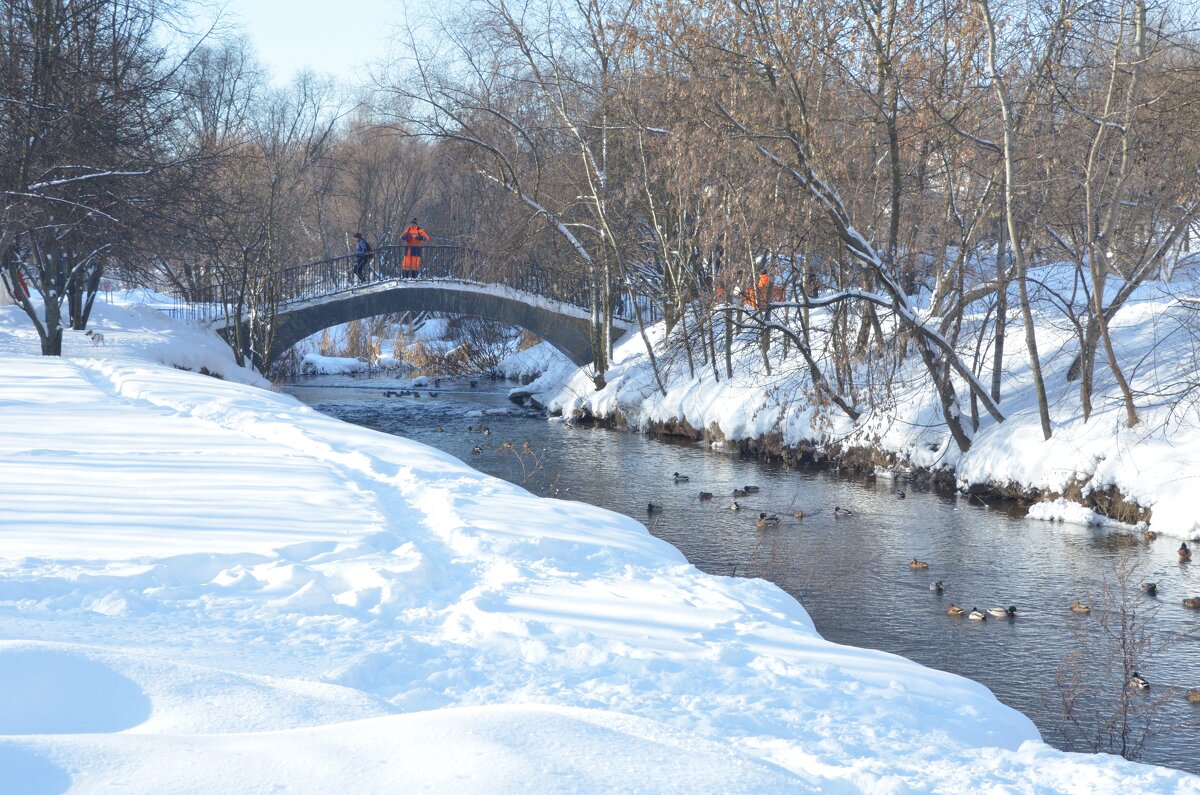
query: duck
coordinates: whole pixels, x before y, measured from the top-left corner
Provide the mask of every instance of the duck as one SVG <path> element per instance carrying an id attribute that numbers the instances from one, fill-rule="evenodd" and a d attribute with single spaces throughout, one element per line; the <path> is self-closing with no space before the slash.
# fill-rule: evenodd
<path id="1" fill-rule="evenodd" d="M 479 446 L 474 446 L 471 451 L 473 455 L 478 455 L 482 454 L 482 448 Z"/>
<path id="2" fill-rule="evenodd" d="M 905 499 L 906 495 L 905 491 L 901 490 L 901 491 L 897 492 L 897 498 L 900 499 Z"/>
<path id="3" fill-rule="evenodd" d="M 1091 609 L 1089 605 L 1080 601 L 1074 601 L 1070 608 L 1072 612 L 1082 614 L 1090 613 Z"/>
<path id="4" fill-rule="evenodd" d="M 712 499 L 714 495 L 710 492 L 700 491 L 699 494 L 699 500 L 704 501 Z"/>
<path id="5" fill-rule="evenodd" d="M 1017 613 L 1017 609 L 1014 605 L 1007 608 L 997 607 L 988 608 L 987 613 L 992 616 L 998 618 L 1015 618 Z"/>
<path id="6" fill-rule="evenodd" d="M 977 620 L 981 621 L 986 620 L 987 614 L 977 608 L 973 607 L 968 616 L 971 620 Z"/>
<path id="7" fill-rule="evenodd" d="M 1149 689 L 1150 685 L 1147 679 L 1141 675 L 1136 671 L 1134 671 L 1129 680 L 1129 686 L 1133 687 L 1133 688 L 1142 690 Z"/>
<path id="8" fill-rule="evenodd" d="M 1184 540 L 1178 550 L 1178 555 L 1181 562 L 1187 562 L 1191 560 L 1192 554 L 1190 549 Z"/>
<path id="9" fill-rule="evenodd" d="M 1187 597 L 1182 600 L 1182 603 L 1185 608 L 1194 609 L 1200 609 L 1200 597 Z"/>
<path id="10" fill-rule="evenodd" d="M 1191 702 L 1200 702 L 1200 689 L 1189 689 L 1186 694 L 1187 700 Z"/>
<path id="11" fill-rule="evenodd" d="M 743 498 L 749 496 L 749 492 L 742 489 L 734 488 L 732 494 L 735 498 Z"/>
<path id="12" fill-rule="evenodd" d="M 659 513 L 663 511 L 663 507 L 652 502 L 649 502 L 647 508 L 647 514 L 654 514 Z"/>
<path id="13" fill-rule="evenodd" d="M 427 393 L 429 398 L 435 398 L 439 397 L 437 392 L 432 392 L 432 391 Z"/>
<path id="14" fill-rule="evenodd" d="M 1157 595 L 1158 587 L 1156 582 L 1142 582 L 1140 586 L 1141 591 L 1146 594 L 1152 596 Z"/>
<path id="15" fill-rule="evenodd" d="M 744 491 L 750 494 L 760 492 L 760 487 L 752 485 L 746 485 L 742 487 Z"/>
<path id="16" fill-rule="evenodd" d="M 476 380 L 471 380 L 470 379 L 469 384 L 472 389 L 476 388 L 478 383 Z"/>
<path id="17" fill-rule="evenodd" d="M 729 509 L 732 511 L 738 511 L 742 509 L 740 505 L 736 500 L 730 505 Z"/>
<path id="18" fill-rule="evenodd" d="M 945 587 L 943 581 L 939 580 L 929 585 L 929 590 L 939 595 L 944 593 Z"/>
<path id="19" fill-rule="evenodd" d="M 436 428 L 436 432 L 440 433 L 444 433 L 445 431 L 444 427 L 442 426 L 437 426 Z"/>
<path id="20" fill-rule="evenodd" d="M 1158 533 L 1154 531 L 1148 529 L 1144 531 L 1144 537 L 1147 542 L 1152 542 L 1158 539 Z"/>
<path id="21" fill-rule="evenodd" d="M 504 440 L 501 446 L 502 449 L 507 450 L 513 450 L 513 443 L 509 440 Z"/>
<path id="22" fill-rule="evenodd" d="M 764 512 L 760 512 L 759 516 L 756 520 L 756 526 L 761 529 L 778 525 L 780 521 L 778 515 L 769 515 Z"/>
<path id="23" fill-rule="evenodd" d="M 679 472 L 673 473 L 673 478 L 674 482 L 679 483 L 687 482 L 690 480 L 689 476 L 680 474 Z"/>
<path id="24" fill-rule="evenodd" d="M 929 568 L 929 564 L 914 557 L 908 565 L 909 568 L 915 570 L 924 570 Z"/>
<path id="25" fill-rule="evenodd" d="M 531 453 L 532 449 L 531 445 L 528 441 L 524 441 L 522 445 L 522 453 Z"/>
<path id="26" fill-rule="evenodd" d="M 847 509 L 843 509 L 839 506 L 835 506 L 834 513 L 834 517 L 845 517 L 852 516 L 853 512 Z"/>
<path id="27" fill-rule="evenodd" d="M 965 609 L 953 603 L 946 610 L 947 615 L 952 616 L 959 617 L 965 614 Z"/>
<path id="28" fill-rule="evenodd" d="M 802 520 L 806 518 L 805 512 L 801 511 L 797 511 L 793 513 L 793 517 L 797 520 Z"/>
<path id="29" fill-rule="evenodd" d="M 483 426 L 481 433 L 486 436 L 490 436 L 491 434 L 490 428 L 486 426 Z"/>

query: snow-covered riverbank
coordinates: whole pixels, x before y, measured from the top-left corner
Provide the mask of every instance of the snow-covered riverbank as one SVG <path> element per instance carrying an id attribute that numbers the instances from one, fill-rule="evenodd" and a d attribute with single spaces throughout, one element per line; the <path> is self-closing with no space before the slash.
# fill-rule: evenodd
<path id="1" fill-rule="evenodd" d="M 916 467 L 953 477 L 960 487 L 1046 499 L 1051 503 L 1037 516 L 1073 520 L 1087 511 L 1053 511 L 1054 500 L 1062 495 L 1128 522 L 1149 515 L 1154 531 L 1179 538 L 1200 539 L 1200 519 L 1191 496 L 1200 484 L 1200 411 L 1196 399 L 1200 376 L 1199 316 L 1194 306 L 1177 299 L 1186 286 L 1149 284 L 1140 289 L 1112 323 L 1114 343 L 1136 397 L 1141 423 L 1129 429 L 1116 385 L 1101 356 L 1096 368 L 1095 410 L 1084 422 L 1076 381 L 1067 377 L 1078 348 L 1074 330 L 1061 313 L 1046 311 L 1039 315 L 1038 335 L 1054 430 L 1052 439 L 1043 441 L 1026 348 L 1010 340 L 1005 359 L 1002 408 L 1007 418 L 998 425 L 985 416 L 968 452 L 961 455 L 946 429 L 934 391 L 915 359 L 893 377 L 891 398 L 853 422 L 835 408 L 815 402 L 808 369 L 797 355 L 782 361 L 780 339 L 772 347 L 771 373 L 767 374 L 756 342 L 750 341 L 735 352 L 733 378 L 725 377 L 724 362 L 690 371 L 677 343 L 664 347 L 662 324 L 648 329 L 667 390 L 660 392 L 641 338 L 631 333 L 617 345 L 605 389 L 595 392 L 589 375 L 581 370 L 565 376 L 560 366 L 550 368 L 545 377 L 522 389 L 553 411 L 619 421 L 636 427 L 692 430 L 720 443 L 745 443 L 772 451 L 816 450 L 833 457 L 840 451 L 867 450 L 894 461 L 900 469 Z M 1059 293 L 1070 294 L 1070 272 L 1050 269 L 1038 275 L 1046 285 L 1065 279 Z M 521 369 L 521 360 L 505 366 Z"/>
<path id="2" fill-rule="evenodd" d="M 62 359 L 44 359 L 16 310 L 0 309 L 0 401 L 6 428 L 0 444 L 0 735 L 0 792 L 395 792 L 682 791 L 805 792 L 1200 792 L 1200 778 L 1110 757 L 1060 753 L 1041 743 L 1031 723 L 975 683 L 888 655 L 822 641 L 800 604 L 769 583 L 703 575 L 633 520 L 582 504 L 540 499 L 430 448 L 325 418 L 235 367 L 219 341 L 139 306 L 100 306 L 93 325 L 106 335 L 102 348 L 71 331 Z M 870 620 L 870 603 L 850 609 Z"/>

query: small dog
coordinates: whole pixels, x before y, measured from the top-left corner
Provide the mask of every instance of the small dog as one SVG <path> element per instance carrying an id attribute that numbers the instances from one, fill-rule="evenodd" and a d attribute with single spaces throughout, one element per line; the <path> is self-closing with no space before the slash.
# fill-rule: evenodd
<path id="1" fill-rule="evenodd" d="M 93 346 L 101 346 L 105 344 L 105 339 L 103 334 L 92 330 L 85 331 L 85 336 L 91 339 Z"/>

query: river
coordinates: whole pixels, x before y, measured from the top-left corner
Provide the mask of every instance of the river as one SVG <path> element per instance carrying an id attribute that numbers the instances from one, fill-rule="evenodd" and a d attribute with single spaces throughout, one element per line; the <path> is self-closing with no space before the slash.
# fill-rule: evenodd
<path id="1" fill-rule="evenodd" d="M 1200 773 L 1192 732 L 1200 725 L 1200 706 L 1184 699 L 1187 688 L 1200 688 L 1200 612 L 1183 608 L 1182 597 L 1200 595 L 1200 563 L 1179 564 L 1176 541 L 1166 538 L 1150 543 L 1130 532 L 1027 520 L 1016 506 L 995 506 L 902 481 L 841 476 L 823 467 L 790 468 L 744 459 L 694 443 L 654 439 L 635 433 L 580 427 L 511 405 L 506 396 L 510 383 L 452 378 L 420 389 L 420 397 L 384 397 L 384 392 L 408 387 L 405 380 L 340 376 L 298 380 L 285 390 L 325 413 L 353 423 L 417 440 L 455 455 L 476 469 L 524 486 L 533 493 L 588 502 L 635 517 L 706 573 L 768 579 L 797 597 L 825 638 L 839 643 L 884 650 L 985 683 L 1002 701 L 1031 717 L 1049 744 L 1072 750 L 1119 750 L 1108 722 L 1125 692 L 1131 715 L 1126 742 L 1141 745 L 1140 760 Z M 1146 652 L 1145 642 L 1161 649 L 1137 665 L 1152 686 L 1146 691 L 1128 692 L 1106 661 L 1122 649 Z M 976 621 L 946 615 L 951 602 L 966 608 L 1016 605 L 1017 618 Z M 762 511 L 781 516 L 779 525 L 759 530 L 753 520 Z M 737 500 L 742 510 L 732 511 L 733 489 L 758 485 L 759 491 Z M 1071 722 L 1064 719 L 1063 693 L 1078 696 Z M 1117 606 L 1124 603 L 1128 642 L 1121 645 Z M 1159 583 L 1159 596 L 1149 598 L 1138 587 L 1145 580 Z M 1071 613 L 1074 599 L 1091 603 L 1091 615 Z M 913 557 L 929 563 L 929 569 L 911 570 Z M 928 587 L 939 579 L 946 587 L 940 596 Z M 850 516 L 835 516 L 835 506 L 852 511 Z M 490 435 L 467 430 L 487 425 Z M 676 484 L 673 472 L 689 478 Z M 715 496 L 701 501 L 700 490 Z M 649 502 L 662 508 L 649 514 Z"/>

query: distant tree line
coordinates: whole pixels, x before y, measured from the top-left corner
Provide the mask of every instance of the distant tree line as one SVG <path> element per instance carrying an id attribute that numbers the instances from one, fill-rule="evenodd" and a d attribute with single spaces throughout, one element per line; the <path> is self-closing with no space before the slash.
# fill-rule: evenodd
<path id="1" fill-rule="evenodd" d="M 6 286 L 39 328 L 45 354 L 59 353 L 63 325 L 82 328 L 104 270 L 204 301 L 219 298 L 230 313 L 251 321 L 235 352 L 268 350 L 281 270 L 290 265 L 349 253 L 354 230 L 378 246 L 393 243 L 412 214 L 438 239 L 484 250 L 494 278 L 535 267 L 587 295 L 591 307 L 596 384 L 601 386 L 612 348 L 611 319 L 618 305 L 667 324 L 666 343 L 651 350 L 660 388 L 672 366 L 730 378 L 737 345 L 758 345 L 766 373 L 781 356 L 810 373 L 814 400 L 851 417 L 892 400 L 896 376 L 912 360 L 936 390 L 946 426 L 964 451 L 985 415 L 1003 422 L 1003 361 L 1015 344 L 1028 358 L 1044 435 L 1053 431 L 1036 316 L 1052 310 L 1075 345 L 1071 371 L 1085 415 L 1090 415 L 1098 370 L 1112 375 L 1130 425 L 1139 422 L 1137 398 L 1108 328 L 1145 281 L 1168 278 L 1196 245 L 1200 195 L 1200 67 L 1190 6 L 1141 0 L 1035 3 L 1011 0 L 667 0 L 472 0 L 399 42 L 403 55 L 352 98 L 309 73 L 274 89 L 243 39 L 212 36 L 185 46 L 159 44 L 175 10 L 153 0 L 13 0 L 0 13 L 0 191 L 0 242 Z M 1039 265 L 1070 263 L 1067 281 L 1042 279 Z"/>

